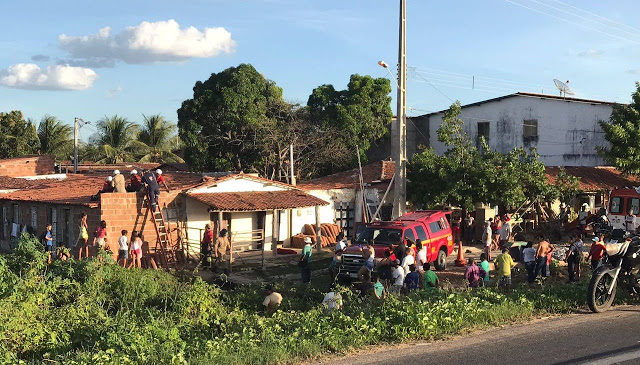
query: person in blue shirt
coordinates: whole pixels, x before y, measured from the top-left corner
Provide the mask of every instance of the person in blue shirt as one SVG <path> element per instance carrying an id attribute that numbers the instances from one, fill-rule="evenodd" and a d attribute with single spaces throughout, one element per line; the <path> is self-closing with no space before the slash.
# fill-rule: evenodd
<path id="1" fill-rule="evenodd" d="M 417 289 L 418 289 L 420 281 L 420 276 L 416 269 L 415 265 L 411 264 L 410 266 L 409 264 L 409 273 L 405 276 L 404 281 L 404 286 L 406 291 L 409 292 L 413 291 Z"/>
<path id="2" fill-rule="evenodd" d="M 52 253 L 54 250 L 54 244 L 52 232 L 52 226 L 49 222 L 46 226 L 46 231 L 44 236 L 45 244 L 45 249 L 48 254 L 48 263 L 51 264 L 52 258 Z"/>

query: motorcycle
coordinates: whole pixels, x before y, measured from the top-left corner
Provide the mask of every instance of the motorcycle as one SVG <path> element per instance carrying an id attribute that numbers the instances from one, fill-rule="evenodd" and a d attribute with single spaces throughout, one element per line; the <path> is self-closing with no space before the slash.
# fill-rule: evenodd
<path id="1" fill-rule="evenodd" d="M 608 243 L 606 249 L 607 254 L 605 260 L 601 266 L 594 271 L 588 288 L 587 303 L 592 312 L 602 312 L 608 310 L 611 306 L 615 297 L 616 291 L 619 286 L 632 294 L 640 294 L 640 237 L 635 236 L 630 240 L 626 240 L 621 243 Z"/>

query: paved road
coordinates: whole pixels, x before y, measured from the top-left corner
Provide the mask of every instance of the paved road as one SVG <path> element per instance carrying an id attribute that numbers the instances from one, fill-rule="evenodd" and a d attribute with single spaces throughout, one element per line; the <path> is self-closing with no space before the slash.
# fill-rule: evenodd
<path id="1" fill-rule="evenodd" d="M 601 314 L 585 313 L 539 320 L 534 323 L 510 326 L 477 333 L 452 340 L 399 346 L 391 349 L 387 348 L 380 352 L 363 353 L 340 358 L 327 359 L 325 363 L 350 365 L 369 364 L 401 364 L 405 365 L 432 364 L 444 365 L 465 363 L 498 365 L 503 364 L 591 364 L 595 365 L 618 364 L 640 364 L 640 306 L 626 306 Z"/>

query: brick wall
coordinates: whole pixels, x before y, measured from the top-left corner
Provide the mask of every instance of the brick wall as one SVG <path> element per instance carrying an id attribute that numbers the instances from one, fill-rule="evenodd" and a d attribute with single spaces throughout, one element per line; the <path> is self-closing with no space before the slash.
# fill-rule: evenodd
<path id="1" fill-rule="evenodd" d="M 30 176 L 49 174 L 54 173 L 54 160 L 52 156 L 44 155 L 40 156 L 32 156 L 0 160 L 0 175 L 13 177 Z"/>
<path id="2" fill-rule="evenodd" d="M 129 239 L 133 230 L 143 233 L 145 243 L 148 242 L 149 247 L 152 251 L 156 245 L 157 237 L 151 214 L 143 205 L 143 195 L 135 193 L 108 193 L 106 194 L 101 194 L 100 203 L 100 219 L 106 221 L 107 225 L 107 242 L 115 256 L 117 253 L 118 247 L 117 240 L 121 235 L 121 230 L 127 230 Z M 178 210 L 183 209 L 179 199 L 177 199 L 180 191 L 175 191 L 170 193 L 162 192 L 160 196 L 159 201 L 161 207 L 168 206 L 174 204 L 178 205 Z M 174 245 L 177 239 L 176 224 L 170 224 Z"/>

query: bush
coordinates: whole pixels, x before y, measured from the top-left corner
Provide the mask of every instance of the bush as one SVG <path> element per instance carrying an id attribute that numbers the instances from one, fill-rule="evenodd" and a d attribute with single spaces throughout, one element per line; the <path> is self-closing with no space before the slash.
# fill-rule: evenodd
<path id="1" fill-rule="evenodd" d="M 259 285 L 242 286 L 233 291 L 224 291 L 199 279 L 184 275 L 177 276 L 161 271 L 122 268 L 106 260 L 58 261 L 47 267 L 46 257 L 32 237 L 22 236 L 15 252 L 0 259 L 0 337 L 0 358 L 4 363 L 49 361 L 82 364 L 165 364 L 204 363 L 259 364 L 299 360 L 383 342 L 438 339 L 471 328 L 492 326 L 529 318 L 540 313 L 565 313 L 583 305 L 586 284 L 550 286 L 538 289 L 521 286 L 506 294 L 487 288 L 466 292 L 418 292 L 402 297 L 390 297 L 384 301 L 360 297 L 345 288 L 343 294 L 345 306 L 341 312 L 326 313 L 320 305 L 323 293 L 313 288 L 277 283 L 275 288 L 285 296 L 281 309 L 271 316 L 264 316 L 262 307 L 263 287 Z"/>

